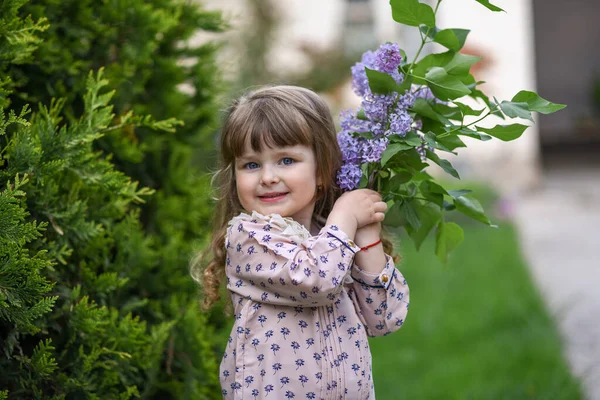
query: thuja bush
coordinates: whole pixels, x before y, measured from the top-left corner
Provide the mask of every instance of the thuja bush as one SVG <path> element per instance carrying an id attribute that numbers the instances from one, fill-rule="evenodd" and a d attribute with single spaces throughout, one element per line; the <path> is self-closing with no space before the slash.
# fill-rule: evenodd
<path id="1" fill-rule="evenodd" d="M 0 4 L 0 346 L 0 399 L 214 398 L 219 396 L 213 327 L 221 323 L 217 314 L 206 316 L 199 312 L 196 289 L 188 273 L 188 259 L 207 234 L 209 183 L 198 171 L 198 160 L 205 161 L 217 113 L 215 99 L 220 87 L 213 44 L 190 48 L 186 42 L 197 30 L 220 30 L 223 25 L 218 13 L 209 13 L 186 1 L 118 1 L 112 2 L 7 0 Z"/>

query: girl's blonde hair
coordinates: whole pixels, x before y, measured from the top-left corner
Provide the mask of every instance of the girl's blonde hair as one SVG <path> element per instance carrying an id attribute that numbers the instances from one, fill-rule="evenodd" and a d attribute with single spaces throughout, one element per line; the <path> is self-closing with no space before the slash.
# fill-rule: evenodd
<path id="1" fill-rule="evenodd" d="M 336 183 L 336 174 L 342 163 L 342 156 L 337 141 L 336 130 L 329 108 L 322 98 L 312 91 L 301 87 L 289 86 L 272 86 L 250 92 L 233 102 L 226 115 L 219 140 L 220 146 L 219 168 L 213 178 L 213 184 L 216 188 L 216 211 L 213 226 L 213 236 L 209 247 L 194 258 L 191 267 L 192 277 L 203 286 L 202 308 L 209 309 L 220 297 L 220 287 L 225 275 L 224 270 L 226 261 L 225 240 L 228 221 L 243 211 L 237 195 L 235 177 L 235 159 L 243 154 L 246 143 L 249 142 L 253 150 L 259 152 L 266 146 L 271 148 L 298 145 L 305 145 L 313 149 L 317 166 L 317 179 L 321 184 L 317 191 L 314 219 L 322 223 L 329 213 L 340 193 Z"/>

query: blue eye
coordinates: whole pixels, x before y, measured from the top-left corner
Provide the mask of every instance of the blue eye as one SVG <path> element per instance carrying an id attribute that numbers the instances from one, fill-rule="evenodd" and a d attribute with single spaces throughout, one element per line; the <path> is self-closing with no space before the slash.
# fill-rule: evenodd
<path id="1" fill-rule="evenodd" d="M 282 165 L 283 164 L 286 165 L 290 165 L 294 163 L 295 162 L 292 158 L 286 157 L 281 160 Z"/>
<path id="2" fill-rule="evenodd" d="M 244 168 L 249 169 L 255 169 L 259 167 L 259 165 L 255 162 L 250 162 L 246 164 L 245 163 Z"/>

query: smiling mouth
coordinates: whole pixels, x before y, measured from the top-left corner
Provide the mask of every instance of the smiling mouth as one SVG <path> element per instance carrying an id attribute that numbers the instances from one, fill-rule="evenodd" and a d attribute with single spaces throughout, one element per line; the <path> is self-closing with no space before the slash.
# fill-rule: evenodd
<path id="1" fill-rule="evenodd" d="M 280 200 L 286 196 L 288 194 L 284 192 L 279 192 L 281 193 L 270 193 L 262 196 L 258 196 L 261 200 L 267 202 L 271 202 Z"/>

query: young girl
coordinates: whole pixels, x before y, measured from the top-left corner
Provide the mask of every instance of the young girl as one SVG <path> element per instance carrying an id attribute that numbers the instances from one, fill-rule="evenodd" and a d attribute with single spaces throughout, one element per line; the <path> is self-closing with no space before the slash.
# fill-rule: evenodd
<path id="1" fill-rule="evenodd" d="M 335 129 L 328 107 L 314 92 L 300 87 L 280 86 L 261 89 L 242 97 L 232 105 L 224 124 L 220 141 L 222 167 L 215 177 L 219 184 L 214 237 L 210 249 L 213 257 L 203 273 L 204 305 L 209 307 L 216 301 L 224 271 L 234 307 L 235 321 L 220 367 L 220 380 L 224 399 L 374 399 L 370 352 L 367 337 L 385 335 L 399 329 L 406 317 L 408 306 L 408 286 L 388 254 L 384 254 L 380 232 L 386 206 L 377 192 L 365 189 L 356 190 L 339 195 L 336 186 L 336 172 L 341 164 L 341 153 L 337 143 Z"/>

